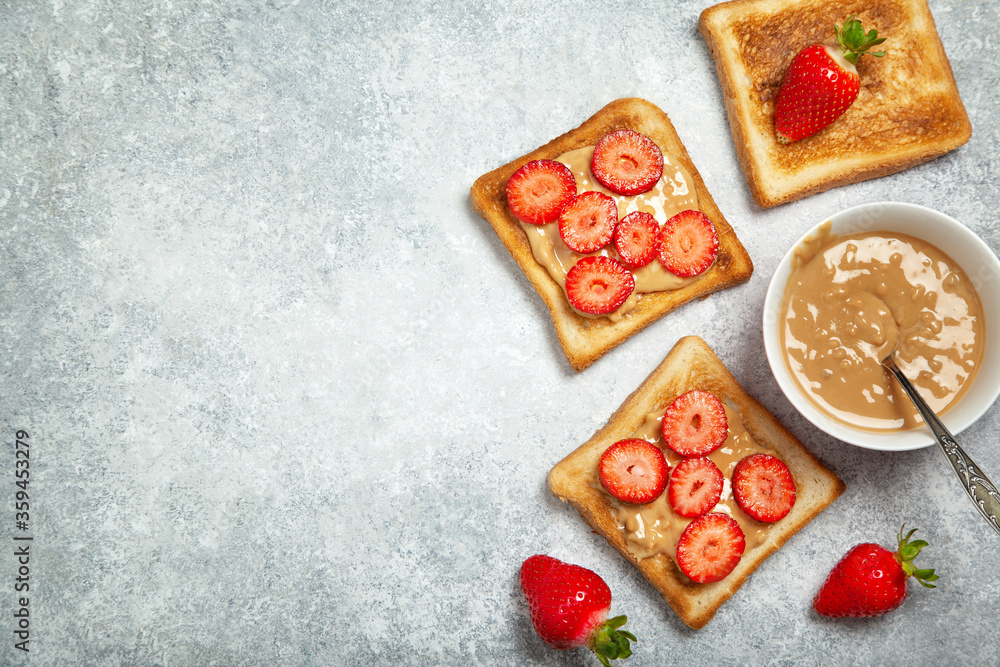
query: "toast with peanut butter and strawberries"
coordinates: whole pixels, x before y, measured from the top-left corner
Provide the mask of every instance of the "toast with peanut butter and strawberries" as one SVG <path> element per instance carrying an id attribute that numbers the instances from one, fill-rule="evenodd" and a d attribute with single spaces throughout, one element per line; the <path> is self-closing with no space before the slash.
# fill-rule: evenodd
<path id="1" fill-rule="evenodd" d="M 699 27 L 715 61 L 737 154 L 753 197 L 761 207 L 768 208 L 838 186 L 892 174 L 939 157 L 969 141 L 972 129 L 927 0 L 735 0 L 707 8 L 700 16 Z M 775 119 L 790 102 L 782 99 L 793 86 L 782 83 L 796 70 L 797 57 L 815 46 L 843 51 L 841 32 L 853 18 L 862 26 L 858 38 L 874 31 L 878 44 L 872 48 L 861 39 L 861 54 L 848 65 L 856 97 L 835 121 L 812 135 L 785 143 Z M 815 79 L 844 82 L 844 72 L 827 63 L 816 67 Z M 827 113 L 807 108 L 811 102 L 801 103 L 814 117 Z"/>
<path id="2" fill-rule="evenodd" d="M 691 336 L 680 339 L 664 360 L 595 435 L 551 469 L 548 486 L 556 497 L 574 506 L 586 523 L 639 570 L 690 628 L 702 628 L 766 559 L 845 491 L 845 484 L 813 455 L 758 402 L 747 394 L 701 337 Z"/>
<path id="3" fill-rule="evenodd" d="M 730 224 L 716 205 L 667 115 L 652 103 L 635 97 L 612 101 L 584 123 L 531 152 L 478 178 L 470 190 L 474 209 L 487 220 L 547 306 L 561 346 L 572 367 L 579 372 L 638 331 L 691 300 L 749 280 L 754 265 Z"/>

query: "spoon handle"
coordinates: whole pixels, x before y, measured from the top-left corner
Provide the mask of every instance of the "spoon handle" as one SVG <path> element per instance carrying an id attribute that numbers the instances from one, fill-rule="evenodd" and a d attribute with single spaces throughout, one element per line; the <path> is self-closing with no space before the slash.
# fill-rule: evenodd
<path id="1" fill-rule="evenodd" d="M 919 394 L 915 387 L 898 368 L 890 356 L 881 363 L 893 375 L 913 402 L 950 463 L 960 482 L 982 516 L 995 531 L 1000 535 L 1000 493 L 997 488 L 957 443 L 951 434 L 933 411 Z"/>

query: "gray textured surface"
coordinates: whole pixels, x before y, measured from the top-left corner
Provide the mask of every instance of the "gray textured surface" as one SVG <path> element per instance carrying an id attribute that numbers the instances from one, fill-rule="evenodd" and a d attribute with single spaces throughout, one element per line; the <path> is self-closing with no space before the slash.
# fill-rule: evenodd
<path id="1" fill-rule="evenodd" d="M 39 664 L 580 664 L 585 655 L 550 651 L 532 633 L 515 579 L 522 558 L 539 551 L 586 565 L 604 574 L 639 640 L 632 663 L 997 664 L 1000 660 L 1000 542 L 974 512 L 935 449 L 888 455 L 847 447 L 815 431 L 783 399 L 763 358 L 759 316 L 769 275 L 787 246 L 812 223 L 838 209 L 869 200 L 894 199 L 932 206 L 961 219 L 1000 249 L 996 155 L 1000 147 L 1000 13 L 995 5 L 956 1 L 931 4 L 975 129 L 972 143 L 929 165 L 764 212 L 752 204 L 735 156 L 712 62 L 695 24 L 707 2 L 554 3 L 316 2 L 307 0 L 138 2 L 0 0 L 0 430 L 4 441 L 0 661 Z M 704 630 L 689 632 L 642 579 L 544 488 L 547 469 L 596 430 L 683 334 L 702 334 L 742 382 L 848 483 L 844 497 L 766 563 Z M 691 305 L 651 327 L 580 375 L 561 356 L 543 305 L 490 229 L 471 209 L 467 191 L 476 177 L 575 126 L 611 99 L 642 95 L 667 110 L 713 194 L 756 261 L 752 282 Z M 904 520 L 932 542 L 924 559 L 943 574 L 938 590 L 912 589 L 904 610 L 876 621 L 825 622 L 809 611 L 810 597 L 835 559 L 856 541 L 889 541 Z M 32 632 L 29 656 L 13 649 L 13 433 L 20 427 L 32 434 Z M 1000 477 L 1000 409 L 994 407 L 962 440 L 986 471 Z"/>

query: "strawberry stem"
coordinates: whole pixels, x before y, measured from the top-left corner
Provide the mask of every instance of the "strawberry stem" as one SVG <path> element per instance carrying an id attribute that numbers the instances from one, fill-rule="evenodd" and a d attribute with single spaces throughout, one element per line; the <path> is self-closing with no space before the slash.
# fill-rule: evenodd
<path id="1" fill-rule="evenodd" d="M 835 29 L 838 41 L 844 53 L 844 58 L 852 64 L 856 65 L 861 54 L 868 52 L 870 48 L 884 42 L 886 38 L 879 38 L 877 30 L 873 29 L 866 34 L 860 21 L 856 20 L 852 14 L 845 22 L 842 28 L 835 25 Z M 870 52 L 871 56 L 881 57 L 885 55 L 885 51 Z"/>
<path id="2" fill-rule="evenodd" d="M 921 540 L 908 541 L 917 529 L 913 529 L 903 536 L 904 524 L 898 536 L 899 549 L 894 555 L 901 565 L 907 576 L 912 576 L 924 587 L 933 588 L 937 587 L 930 583 L 940 578 L 935 574 L 933 569 L 928 568 L 918 569 L 912 562 L 922 549 L 928 545 L 927 541 Z"/>
<path id="3" fill-rule="evenodd" d="M 606 621 L 593 630 L 589 645 L 604 667 L 610 667 L 609 660 L 624 659 L 631 656 L 630 641 L 636 641 L 635 636 L 630 632 L 618 629 L 626 623 L 628 618 L 624 615 L 620 615 Z"/>

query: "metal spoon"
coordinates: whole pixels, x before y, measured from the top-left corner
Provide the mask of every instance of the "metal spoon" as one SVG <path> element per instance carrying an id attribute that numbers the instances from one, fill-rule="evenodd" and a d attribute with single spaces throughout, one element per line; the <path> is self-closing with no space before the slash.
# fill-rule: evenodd
<path id="1" fill-rule="evenodd" d="M 997 488 L 957 443 L 954 438 L 937 416 L 920 395 L 915 387 L 896 365 L 894 357 L 898 343 L 898 332 L 893 321 L 885 323 L 885 344 L 880 355 L 880 363 L 897 381 L 915 406 L 951 465 L 960 482 L 979 512 L 996 533 L 1000 534 L 1000 493 Z"/>

